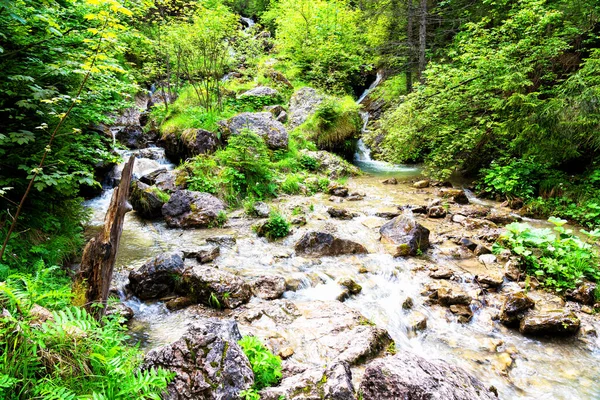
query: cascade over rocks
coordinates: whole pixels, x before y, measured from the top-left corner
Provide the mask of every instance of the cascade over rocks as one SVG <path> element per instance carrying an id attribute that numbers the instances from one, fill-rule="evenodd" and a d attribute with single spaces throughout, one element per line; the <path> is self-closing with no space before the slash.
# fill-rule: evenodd
<path id="1" fill-rule="evenodd" d="M 359 390 L 363 395 L 363 399 L 392 400 L 402 399 L 409 400 L 441 399 L 448 400 L 483 400 L 496 399 L 497 397 L 478 380 L 460 368 L 451 365 L 441 360 L 429 361 L 417 355 L 402 351 L 395 355 L 375 360 L 368 364 Z"/>
<path id="2" fill-rule="evenodd" d="M 282 123 L 276 120 L 270 112 L 260 112 L 256 113 L 243 113 L 233 117 L 228 120 L 219 122 L 221 130 L 225 137 L 241 133 L 244 129 L 248 129 L 252 131 L 263 138 L 268 147 L 273 150 L 286 149 L 289 141 L 288 132 Z"/>
<path id="3" fill-rule="evenodd" d="M 318 93 L 315 89 L 308 87 L 304 87 L 295 92 L 290 99 L 289 116 L 289 126 L 291 130 L 303 124 L 311 115 L 315 113 L 318 107 L 324 101 L 324 96 Z"/>
<path id="4" fill-rule="evenodd" d="M 162 213 L 169 227 L 178 228 L 204 228 L 212 226 L 216 224 L 219 213 L 225 211 L 225 206 L 223 202 L 211 194 L 184 190 L 178 190 L 172 194 L 170 200 L 162 208 Z"/>
<path id="5" fill-rule="evenodd" d="M 381 239 L 382 242 L 388 244 L 387 248 L 394 257 L 405 256 L 413 256 L 426 250 L 429 246 L 429 230 L 418 223 L 410 216 L 405 214 L 397 217 L 383 225 L 380 229 Z"/>
<path id="6" fill-rule="evenodd" d="M 162 399 L 167 400 L 194 400 L 198 399 L 217 400 L 231 400 L 238 399 L 241 391 L 250 388 L 254 382 L 254 376 L 248 359 L 241 348 L 237 343 L 241 338 L 236 322 L 232 320 L 204 319 L 194 323 L 181 338 L 173 343 L 150 351 L 145 357 L 142 367 L 142 371 L 161 367 L 176 374 L 167 388 L 168 392 Z"/>
<path id="7" fill-rule="evenodd" d="M 329 233 L 323 232 L 312 231 L 304 234 L 296 244 L 295 249 L 297 253 L 315 256 L 336 256 L 346 254 L 362 254 L 368 252 L 366 248 L 360 244 L 349 240 L 338 238 Z"/>
<path id="8" fill-rule="evenodd" d="M 138 269 L 130 272 L 128 289 L 135 295 L 142 300 L 146 300 L 159 298 L 173 294 L 176 290 L 178 279 L 183 273 L 184 269 L 183 252 L 174 252 L 159 255 L 147 262 Z"/>

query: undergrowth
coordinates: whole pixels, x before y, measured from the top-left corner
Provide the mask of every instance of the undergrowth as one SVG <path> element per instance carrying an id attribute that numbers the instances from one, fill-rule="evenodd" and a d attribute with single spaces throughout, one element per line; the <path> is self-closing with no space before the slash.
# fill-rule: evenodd
<path id="1" fill-rule="evenodd" d="M 245 336 L 238 342 L 249 360 L 254 374 L 254 384 L 251 389 L 241 392 L 239 396 L 247 400 L 261 399 L 257 392 L 264 388 L 272 386 L 278 383 L 282 376 L 282 369 L 280 357 L 276 356 L 272 353 L 261 343 L 259 339 L 253 336 Z"/>

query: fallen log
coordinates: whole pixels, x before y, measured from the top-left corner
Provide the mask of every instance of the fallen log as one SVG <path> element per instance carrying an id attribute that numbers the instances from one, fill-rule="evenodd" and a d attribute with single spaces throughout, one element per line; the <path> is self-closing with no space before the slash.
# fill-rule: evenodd
<path id="1" fill-rule="evenodd" d="M 135 157 L 131 156 L 123 170 L 119 186 L 114 190 L 110 204 L 104 220 L 104 225 L 99 233 L 87 243 L 84 249 L 80 268 L 75 281 L 74 291 L 76 295 L 74 302 L 78 305 L 83 306 L 99 320 L 104 314 L 110 285 L 112 278 L 116 256 L 118 249 L 123 227 L 125 214 L 132 209 L 128 201 Z"/>

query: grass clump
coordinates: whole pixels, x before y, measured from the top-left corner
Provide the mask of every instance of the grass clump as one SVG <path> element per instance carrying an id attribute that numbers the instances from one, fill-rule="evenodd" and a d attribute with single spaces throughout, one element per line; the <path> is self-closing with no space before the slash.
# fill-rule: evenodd
<path id="1" fill-rule="evenodd" d="M 554 229 L 537 229 L 523 223 L 512 223 L 506 227 L 507 231 L 501 236 L 493 248 L 494 252 L 498 253 L 506 248 L 519 257 L 522 266 L 526 273 L 536 278 L 543 285 L 560 293 L 574 288 L 585 279 L 595 282 L 600 282 L 600 271 L 598 267 L 600 260 L 600 256 L 592 241 L 597 241 L 600 237 L 600 229 L 592 232 L 581 231 L 590 238 L 587 242 L 582 240 L 573 234 L 572 230 L 567 229 L 563 226 L 567 221 L 552 217 L 548 220 L 554 224 Z"/>
<path id="2" fill-rule="evenodd" d="M 255 230 L 258 235 L 265 237 L 270 240 L 276 240 L 288 236 L 290 232 L 290 223 L 286 220 L 284 216 L 277 212 L 272 212 L 268 220 L 264 223 L 256 227 Z"/>
<path id="3" fill-rule="evenodd" d="M 342 154 L 352 154 L 355 146 L 355 141 L 360 134 L 361 128 L 361 118 L 359 112 L 360 106 L 350 97 L 339 98 L 331 97 L 326 97 L 318 107 L 316 111 L 300 128 L 306 133 L 308 139 L 314 142 L 319 149 L 331 151 Z"/>

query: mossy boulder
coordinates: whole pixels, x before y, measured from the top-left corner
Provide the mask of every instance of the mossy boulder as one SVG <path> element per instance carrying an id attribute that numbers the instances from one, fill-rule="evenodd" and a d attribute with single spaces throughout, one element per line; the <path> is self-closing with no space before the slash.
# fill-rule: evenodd
<path id="1" fill-rule="evenodd" d="M 138 181 L 134 181 L 131 186 L 131 190 L 129 200 L 135 212 L 143 218 L 152 219 L 160 218 L 162 215 L 162 208 L 165 203 L 169 201 L 169 195 L 157 188 Z"/>
<path id="2" fill-rule="evenodd" d="M 162 208 L 162 213 L 168 226 L 175 228 L 206 228 L 218 225 L 219 214 L 225 211 L 225 204 L 213 195 L 206 193 L 183 190 L 178 190 L 172 194 L 169 200 Z"/>

